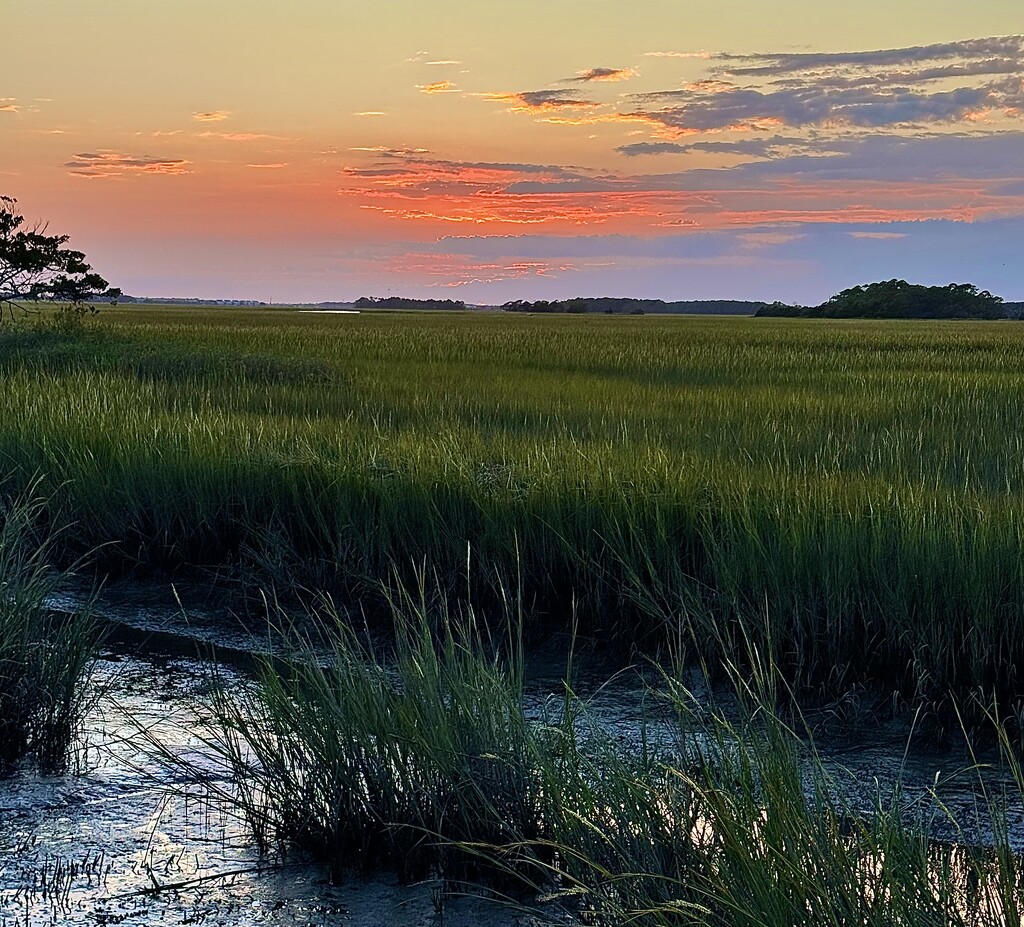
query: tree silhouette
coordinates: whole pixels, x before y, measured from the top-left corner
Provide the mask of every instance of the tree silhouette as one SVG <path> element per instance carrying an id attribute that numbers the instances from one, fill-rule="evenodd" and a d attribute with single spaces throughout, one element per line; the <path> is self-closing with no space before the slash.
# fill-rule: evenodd
<path id="1" fill-rule="evenodd" d="M 24 303 L 34 301 L 57 301 L 80 307 L 89 300 L 102 297 L 113 301 L 122 294 L 119 289 L 109 289 L 107 281 L 92 270 L 83 253 L 66 247 L 69 235 L 48 235 L 45 223 L 26 226 L 24 217 L 17 211 L 17 199 L 0 195 L 0 319 L 8 311 L 13 318 L 16 309 L 25 309 Z"/>
<path id="2" fill-rule="evenodd" d="M 819 306 L 813 307 L 790 306 L 777 302 L 758 311 L 757 316 L 808 317 L 843 319 L 869 318 L 880 319 L 1001 319 L 1007 317 L 1007 309 L 1001 298 L 970 284 L 952 283 L 946 286 L 927 286 L 911 284 L 903 280 L 894 279 L 845 289 Z"/>

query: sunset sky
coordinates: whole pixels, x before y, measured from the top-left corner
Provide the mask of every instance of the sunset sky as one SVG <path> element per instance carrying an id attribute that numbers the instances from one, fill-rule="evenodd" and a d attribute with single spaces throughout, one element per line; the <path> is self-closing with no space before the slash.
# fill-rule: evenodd
<path id="1" fill-rule="evenodd" d="M 707 3 L 672 0 L 459 0 L 366 2 L 238 0 L 2 0 L 3 64 L 0 68 L 0 193 L 17 197 L 25 215 L 66 233 L 112 283 L 130 294 L 313 301 L 395 294 L 484 301 L 606 295 L 692 299 L 725 298 L 817 302 L 848 285 L 899 276 L 920 283 L 973 282 L 1009 299 L 1024 300 L 1024 14 L 1021 0 L 861 0 L 857 3 L 747 0 Z"/>

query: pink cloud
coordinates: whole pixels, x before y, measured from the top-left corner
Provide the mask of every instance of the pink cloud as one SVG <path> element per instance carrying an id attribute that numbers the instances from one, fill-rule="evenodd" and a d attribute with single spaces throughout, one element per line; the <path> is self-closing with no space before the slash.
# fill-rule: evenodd
<path id="1" fill-rule="evenodd" d="M 112 178 L 132 174 L 147 174 L 180 175 L 192 173 L 190 161 L 178 159 L 133 156 L 110 151 L 93 152 L 77 153 L 65 165 L 73 175 L 96 179 Z"/>

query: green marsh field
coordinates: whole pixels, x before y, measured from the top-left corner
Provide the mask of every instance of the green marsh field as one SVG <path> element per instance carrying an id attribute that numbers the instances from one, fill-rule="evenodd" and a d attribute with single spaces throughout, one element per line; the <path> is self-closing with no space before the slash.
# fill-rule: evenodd
<path id="1" fill-rule="evenodd" d="M 0 468 L 12 493 L 43 475 L 50 522 L 69 526 L 59 537 L 68 560 L 91 550 L 107 569 L 212 570 L 266 587 L 298 584 L 372 603 L 382 583 L 427 572 L 449 590 L 484 602 L 518 594 L 538 635 L 574 622 L 583 635 L 644 648 L 685 635 L 708 657 L 732 657 L 754 640 L 796 686 L 832 695 L 855 683 L 876 682 L 910 696 L 981 693 L 1013 706 L 1024 692 L 1024 551 L 1023 331 L 1012 323 L 887 323 L 698 318 L 537 317 L 499 314 L 385 313 L 335 315 L 276 310 L 110 309 L 88 326 L 30 325 L 0 335 Z"/>
<path id="2" fill-rule="evenodd" d="M 946 924 L 979 927 L 1024 923 L 1024 772 L 1019 761 L 1024 707 L 1024 596 L 1021 415 L 1023 330 L 1014 323 L 847 322 L 779 319 L 382 312 L 353 315 L 165 307 L 104 310 L 96 320 L 46 314 L 0 327 L 0 631 L 0 704 L 21 707 L 2 734 L 1 786 L 50 821 L 48 786 L 25 765 L 103 787 L 82 746 L 112 727 L 96 706 L 133 697 L 166 733 L 130 719 L 98 754 L 145 750 L 167 793 L 222 810 L 234 823 L 253 883 L 277 898 L 262 868 L 313 862 L 334 882 L 387 871 L 421 887 L 439 925 L 460 894 L 512 903 L 505 923 L 741 927 Z M 106 651 L 101 620 L 49 610 L 65 576 L 53 566 L 131 584 L 182 582 L 218 589 L 240 614 L 286 633 L 284 650 L 254 640 L 242 668 L 216 663 L 199 647 L 188 724 L 173 725 L 168 706 L 109 674 L 153 655 Z M 8 906 L 26 924 L 56 879 L 83 912 L 143 896 L 182 905 L 145 866 L 92 883 L 103 842 L 77 871 L 43 857 L 23 879 L 27 843 L 0 821 L 0 926 Z M 641 665 L 628 732 L 601 713 L 607 678 L 582 680 L 596 695 L 576 693 L 576 648 L 603 666 Z M 119 802 L 82 811 L 89 835 L 116 832 L 140 812 Z M 565 673 L 538 684 L 530 663 L 552 638 Z M 871 726 L 860 776 L 836 761 Z M 197 867 L 169 888 L 187 893 L 223 876 Z M 150 685 L 171 687 L 170 667 L 140 670 Z M 212 910 L 236 903 L 226 881 Z M 452 924 L 495 924 L 493 911 Z M 149 801 L 152 781 L 128 777 Z M 162 924 L 153 905 L 140 922 Z"/>

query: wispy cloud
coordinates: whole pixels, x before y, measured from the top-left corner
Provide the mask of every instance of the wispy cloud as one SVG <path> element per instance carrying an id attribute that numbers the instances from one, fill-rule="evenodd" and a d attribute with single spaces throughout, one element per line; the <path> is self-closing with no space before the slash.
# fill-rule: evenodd
<path id="1" fill-rule="evenodd" d="M 416 87 L 421 93 L 430 94 L 455 93 L 461 92 L 455 83 L 448 80 L 444 80 L 421 85 L 416 85 Z"/>
<path id="2" fill-rule="evenodd" d="M 463 61 L 452 59 L 437 59 L 435 60 L 430 60 L 423 62 L 425 64 L 429 66 L 457 66 L 463 64 Z"/>
<path id="3" fill-rule="evenodd" d="M 531 278 L 552 279 L 585 267 L 605 266 L 607 262 L 548 259 L 543 258 L 522 260 L 503 258 L 479 260 L 461 254 L 435 251 L 409 251 L 394 255 L 383 266 L 389 278 L 412 278 L 431 288 L 460 288 L 474 285 L 521 281 Z"/>
<path id="4" fill-rule="evenodd" d="M 722 63 L 721 70 L 733 74 L 769 76 L 829 68 L 868 68 L 894 66 L 912 66 L 920 63 L 956 59 L 1011 59 L 1019 63 L 1024 45 L 1024 35 L 1008 35 L 927 45 L 864 51 L 829 53 L 763 53 L 748 55 L 720 53 L 710 57 Z"/>
<path id="5" fill-rule="evenodd" d="M 217 139 L 235 142 L 249 142 L 259 140 L 288 140 L 284 137 L 263 133 L 240 132 L 234 133 L 210 131 L 205 131 L 198 134 L 198 137 L 206 139 Z"/>
<path id="6" fill-rule="evenodd" d="M 273 170 L 282 169 L 288 167 L 287 162 L 278 162 L 274 163 L 250 163 L 245 166 L 250 169 Z"/>
<path id="7" fill-rule="evenodd" d="M 19 112 L 20 108 L 15 98 L 5 97 L 0 97 L 0 112 Z"/>
<path id="8" fill-rule="evenodd" d="M 569 79 L 569 81 L 585 83 L 598 82 L 615 82 L 628 80 L 638 75 L 634 68 L 618 68 L 596 67 L 588 70 L 578 71 L 575 77 Z"/>
<path id="9" fill-rule="evenodd" d="M 383 111 L 360 111 L 352 113 L 352 115 L 358 117 L 382 117 L 388 115 Z"/>
<path id="10" fill-rule="evenodd" d="M 782 89 L 764 90 L 738 86 L 726 92 L 689 89 L 650 94 L 640 98 L 641 112 L 653 124 L 680 135 L 719 130 L 754 131 L 779 126 L 802 128 L 847 126 L 869 128 L 918 124 L 962 122 L 975 113 L 997 107 L 1011 108 L 1024 102 L 1019 80 L 1012 86 L 992 85 L 919 93 L 900 88 L 871 89 L 867 88 L 841 89 L 825 87 L 810 79 L 805 85 Z M 662 105 L 652 109 L 645 106 L 653 103 Z"/>
<path id="11" fill-rule="evenodd" d="M 1016 35 L 921 46 L 856 52 L 816 53 L 760 53 L 752 55 L 714 54 L 709 79 L 678 88 L 632 96 L 636 111 L 666 135 L 680 135 L 720 131 L 758 131 L 781 125 L 797 128 L 874 128 L 969 122 L 988 112 L 1019 113 L 1024 106 L 1024 36 Z"/>
<path id="12" fill-rule="evenodd" d="M 701 59 L 706 60 L 712 58 L 712 54 L 706 51 L 693 51 L 689 52 L 673 51 L 653 51 L 644 53 L 644 57 L 679 59 Z"/>
<path id="13" fill-rule="evenodd" d="M 674 142 L 662 141 L 652 142 L 644 141 L 620 146 L 615 150 L 628 157 L 634 157 L 650 155 L 673 154 L 688 153 L 694 146 Z"/>
<path id="14" fill-rule="evenodd" d="M 732 155 L 747 158 L 773 158 L 789 156 L 796 154 L 819 154 L 842 153 L 844 148 L 833 140 L 820 138 L 811 140 L 795 136 L 776 136 L 738 139 L 730 141 L 702 141 L 686 143 L 663 141 L 651 141 L 626 144 L 615 149 L 620 153 L 628 157 L 669 154 L 710 153 Z"/>
<path id="15" fill-rule="evenodd" d="M 70 174 L 91 178 L 109 178 L 132 174 L 152 174 L 179 175 L 191 173 L 191 164 L 188 160 L 172 158 L 140 157 L 111 151 L 77 153 L 64 165 Z"/>
<path id="16" fill-rule="evenodd" d="M 487 101 L 511 104 L 509 112 L 547 113 L 565 110 L 594 108 L 600 106 L 598 102 L 584 98 L 575 90 L 539 90 L 531 91 L 504 93 L 487 93 L 482 95 Z"/>
<path id="17" fill-rule="evenodd" d="M 770 230 L 768 231 L 744 232 L 736 236 L 741 245 L 746 248 L 759 249 L 787 244 L 805 238 L 805 233 L 789 230 Z"/>
<path id="18" fill-rule="evenodd" d="M 428 149 L 424 148 L 401 147 L 379 146 L 352 146 L 347 150 L 362 152 L 375 153 L 385 157 L 394 157 L 407 158 L 428 153 Z"/>
<path id="19" fill-rule="evenodd" d="M 531 163 L 457 161 L 384 151 L 377 162 L 365 167 L 349 167 L 342 172 L 345 183 L 339 194 L 356 199 L 362 208 L 378 212 L 390 218 L 444 224 L 506 224 L 514 226 L 552 223 L 574 225 L 598 223 L 634 208 L 631 204 L 611 204 L 599 193 L 591 192 L 589 200 L 577 198 L 574 191 L 596 182 L 589 172 L 577 168 Z"/>
<path id="20" fill-rule="evenodd" d="M 192 116 L 193 119 L 200 122 L 220 122 L 230 118 L 231 112 L 219 110 L 217 111 L 195 112 Z"/>

